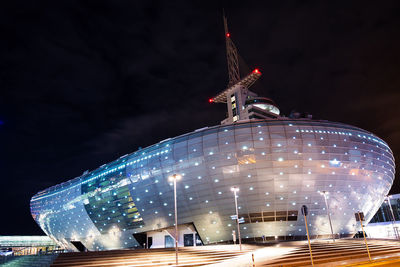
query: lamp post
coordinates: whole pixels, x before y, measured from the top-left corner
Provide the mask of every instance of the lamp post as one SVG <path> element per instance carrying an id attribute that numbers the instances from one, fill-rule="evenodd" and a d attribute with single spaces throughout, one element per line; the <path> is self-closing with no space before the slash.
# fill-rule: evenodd
<path id="1" fill-rule="evenodd" d="M 394 213 L 390 202 L 390 198 L 387 194 L 386 199 L 386 200 L 390 209 L 392 218 L 392 224 L 395 237 L 396 239 L 400 238 L 398 236 L 397 230 L 395 226 L 395 218 Z"/>
<path id="2" fill-rule="evenodd" d="M 175 243 L 176 261 L 176 266 L 178 266 L 178 233 L 177 214 L 177 201 L 176 188 L 176 184 L 177 180 L 179 180 L 183 177 L 179 174 L 174 174 L 170 176 L 169 177 L 169 181 L 173 181 L 174 185 L 174 198 L 175 216 Z"/>
<path id="3" fill-rule="evenodd" d="M 231 190 L 234 194 L 235 205 L 236 215 L 236 219 L 238 234 L 239 242 L 239 246 L 241 252 L 242 250 L 241 237 L 240 232 L 239 219 L 238 214 L 237 197 L 237 193 L 239 190 L 239 188 L 234 186 L 235 187 L 231 187 Z"/>
<path id="4" fill-rule="evenodd" d="M 329 193 L 326 191 L 322 191 L 322 193 L 321 193 L 324 197 L 325 202 L 327 211 L 327 213 L 329 220 L 331 232 L 331 234 L 333 242 L 335 242 L 335 238 L 334 236 L 333 229 L 331 221 L 330 213 L 328 204 L 327 200 L 327 196 L 325 196 Z"/>

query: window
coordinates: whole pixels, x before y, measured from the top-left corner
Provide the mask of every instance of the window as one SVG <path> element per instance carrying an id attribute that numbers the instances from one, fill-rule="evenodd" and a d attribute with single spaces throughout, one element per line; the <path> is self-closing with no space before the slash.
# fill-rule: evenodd
<path id="1" fill-rule="evenodd" d="M 165 248 L 170 248 L 174 247 L 174 239 L 169 235 L 165 235 Z"/>

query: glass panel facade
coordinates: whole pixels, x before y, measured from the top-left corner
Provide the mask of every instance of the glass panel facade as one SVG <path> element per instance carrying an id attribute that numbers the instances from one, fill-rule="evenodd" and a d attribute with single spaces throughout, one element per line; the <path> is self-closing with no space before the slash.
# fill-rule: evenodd
<path id="1" fill-rule="evenodd" d="M 71 248 L 71 241 L 79 241 L 90 250 L 139 246 L 132 235 L 173 226 L 174 219 L 173 187 L 167 177 L 175 173 L 182 174 L 182 179 L 177 183 L 178 213 L 178 224 L 193 223 L 203 243 L 230 240 L 236 222 L 230 218 L 235 213 L 233 194 L 229 189 L 233 186 L 239 186 L 238 199 L 239 211 L 245 221 L 241 226 L 243 238 L 279 236 L 305 236 L 304 220 L 298 211 L 302 205 L 307 205 L 310 211 L 309 228 L 311 235 L 329 235 L 330 231 L 322 190 L 329 192 L 328 201 L 331 209 L 334 232 L 344 234 L 355 233 L 354 213 L 358 210 L 364 211 L 367 222 L 374 215 L 391 187 L 394 177 L 394 159 L 391 151 L 385 142 L 367 131 L 344 124 L 323 121 L 303 120 L 299 119 L 243 122 L 206 128 L 171 139 L 166 140 L 128 155 L 65 183 L 43 190 L 31 199 L 31 211 L 35 220 L 46 233 L 64 247 Z"/>

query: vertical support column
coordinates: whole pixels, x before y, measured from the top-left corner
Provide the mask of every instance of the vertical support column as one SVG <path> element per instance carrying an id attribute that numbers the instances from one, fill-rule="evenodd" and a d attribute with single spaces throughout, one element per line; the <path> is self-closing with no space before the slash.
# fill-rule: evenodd
<path id="1" fill-rule="evenodd" d="M 233 116 L 232 107 L 231 98 L 231 94 L 226 93 L 228 94 L 226 94 L 227 108 L 227 113 L 228 113 L 227 118 L 231 124 L 232 121 L 233 123 Z"/>
<path id="2" fill-rule="evenodd" d="M 327 196 L 325 195 L 329 192 L 323 191 L 322 192 L 322 193 L 324 197 L 326 207 L 327 211 L 327 213 L 330 225 L 331 232 L 331 236 L 334 243 L 335 241 L 335 236 L 334 236 L 332 224 L 331 219 L 329 207 L 327 200 Z"/>
<path id="3" fill-rule="evenodd" d="M 240 227 L 238 213 L 237 198 L 236 189 L 234 192 L 235 203 L 236 215 L 237 225 L 238 231 L 238 235 L 239 241 L 240 251 L 242 251 L 241 236 L 240 231 Z"/>

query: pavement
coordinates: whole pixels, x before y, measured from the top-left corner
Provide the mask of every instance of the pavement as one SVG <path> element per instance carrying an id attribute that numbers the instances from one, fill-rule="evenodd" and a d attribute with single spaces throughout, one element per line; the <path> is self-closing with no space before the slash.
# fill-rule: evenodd
<path id="1" fill-rule="evenodd" d="M 179 266 L 191 267 L 196 266 L 225 267 L 259 267 L 266 266 L 270 267 L 287 266 L 311 266 L 308 241 L 293 241 L 289 242 L 272 243 L 253 245 L 242 245 L 242 252 L 237 245 L 213 245 L 179 248 Z M 314 266 L 396 266 L 400 266 L 400 242 L 396 240 L 388 240 L 368 239 L 368 246 L 370 250 L 372 261 L 369 260 L 365 244 L 363 239 L 341 239 L 334 242 L 330 239 L 323 240 L 319 239 L 311 242 Z M 52 267 L 67 267 L 128 266 L 132 267 L 175 266 L 175 253 L 174 248 L 168 249 L 152 249 L 103 251 L 79 253 L 68 253 L 62 254 L 53 262 Z"/>
<path id="2" fill-rule="evenodd" d="M 218 263 L 209 265 L 207 266 L 212 267 L 236 267 L 253 266 L 252 255 L 254 255 L 254 261 L 257 267 L 259 263 L 265 262 L 276 259 L 278 259 L 284 255 L 293 251 L 297 248 L 291 243 L 284 244 L 284 243 L 266 247 L 253 247 L 253 251 L 248 251 L 244 254 L 233 259 Z M 246 249 L 250 250 L 250 246 Z M 236 249 L 238 248 L 233 248 Z"/>
<path id="3" fill-rule="evenodd" d="M 385 267 L 394 266 L 400 266 L 400 257 L 395 257 L 393 258 L 386 259 L 380 260 L 376 260 L 371 262 L 367 261 L 360 262 L 355 264 L 347 265 L 344 266 L 349 267 L 356 267 L 377 266 Z"/>
<path id="4" fill-rule="evenodd" d="M 312 243 L 314 266 L 400 266 L 400 245 L 399 241 L 391 240 L 383 240 L 369 239 L 368 243 L 370 250 L 372 261 L 369 260 L 363 239 L 346 239 L 342 240 L 338 240 L 334 243 L 330 240 L 313 240 Z M 278 244 L 266 247 L 263 247 L 249 251 L 235 258 L 214 264 L 208 265 L 214 267 L 239 267 L 254 266 L 258 267 L 265 266 L 311 266 L 310 256 L 307 241 L 296 241 L 294 242 L 282 242 Z M 254 264 L 251 256 L 254 255 Z"/>

